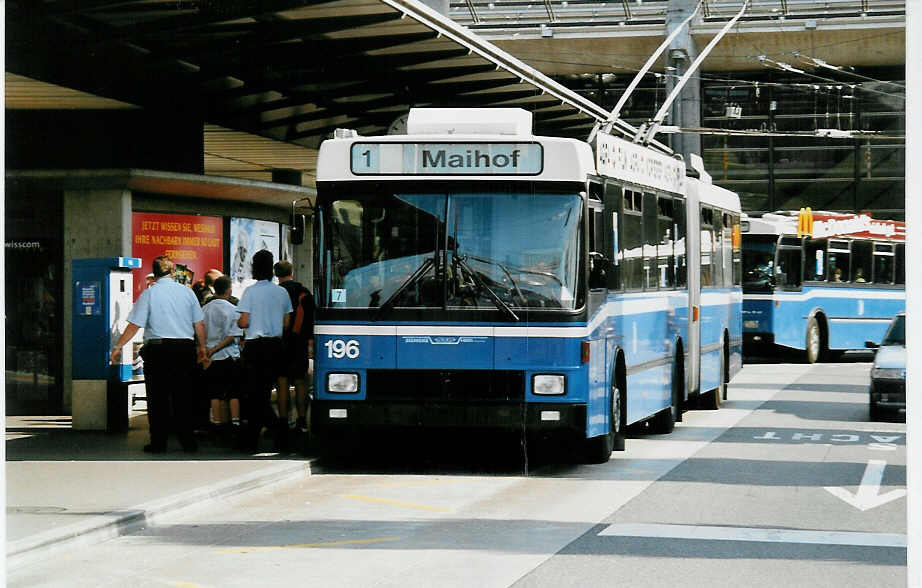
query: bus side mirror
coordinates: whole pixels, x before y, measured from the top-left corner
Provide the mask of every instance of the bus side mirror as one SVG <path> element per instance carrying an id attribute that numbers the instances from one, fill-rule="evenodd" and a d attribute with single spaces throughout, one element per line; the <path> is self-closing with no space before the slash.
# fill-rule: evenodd
<path id="1" fill-rule="evenodd" d="M 291 215 L 289 224 L 290 228 L 289 233 L 291 244 L 298 245 L 302 244 L 304 240 L 305 230 L 305 216 L 302 214 L 297 214 L 293 212 Z"/>
<path id="2" fill-rule="evenodd" d="M 872 341 L 865 341 L 865 348 L 870 349 L 876 352 L 880 345 Z"/>

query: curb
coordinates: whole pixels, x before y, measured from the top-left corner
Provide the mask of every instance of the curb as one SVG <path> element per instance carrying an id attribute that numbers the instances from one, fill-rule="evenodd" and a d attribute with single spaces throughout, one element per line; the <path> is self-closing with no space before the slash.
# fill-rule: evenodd
<path id="1" fill-rule="evenodd" d="M 201 506 L 215 500 L 226 498 L 282 482 L 311 476 L 311 461 L 281 461 L 275 465 L 171 496 L 107 514 L 98 516 L 86 521 L 53 529 L 30 537 L 7 543 L 6 569 L 18 568 L 63 550 L 71 550 L 77 547 L 87 546 L 129 533 L 153 522 L 158 518 L 168 514 L 174 514 L 188 508 Z"/>

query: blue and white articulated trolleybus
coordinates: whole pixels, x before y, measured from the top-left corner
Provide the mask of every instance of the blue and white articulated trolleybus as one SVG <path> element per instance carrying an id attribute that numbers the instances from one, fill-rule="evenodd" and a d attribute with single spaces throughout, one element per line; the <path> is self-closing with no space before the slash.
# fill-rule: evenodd
<path id="1" fill-rule="evenodd" d="M 870 215 L 813 212 L 808 208 L 800 211 L 772 213 L 743 220 L 743 320 L 745 345 L 758 352 L 778 347 L 802 351 L 808 363 L 835 358 L 845 351 L 865 348 L 866 342 L 880 343 L 892 318 L 905 307 L 905 226 L 903 222 L 873 219 Z"/>
<path id="2" fill-rule="evenodd" d="M 692 396 L 718 406 L 729 377 L 741 366 L 741 307 L 738 197 L 699 178 L 687 177 L 683 161 L 602 133 L 595 146 L 573 139 L 532 136 L 530 112 L 518 109 L 412 109 L 406 135 L 363 137 L 344 130 L 320 146 L 315 214 L 316 364 L 312 428 L 325 444 L 352 443 L 367 430 L 392 427 L 489 428 L 554 438 L 559 433 L 576 440 L 580 459 L 602 463 L 623 446 L 626 426 L 648 422 L 650 431 L 669 432 Z"/>

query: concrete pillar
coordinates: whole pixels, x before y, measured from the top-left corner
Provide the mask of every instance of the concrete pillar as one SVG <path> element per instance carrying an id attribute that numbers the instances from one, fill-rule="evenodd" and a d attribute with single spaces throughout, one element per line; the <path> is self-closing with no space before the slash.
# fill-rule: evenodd
<path id="1" fill-rule="evenodd" d="M 686 72 L 699 53 L 687 26 L 673 41 L 667 52 L 666 61 L 666 93 L 670 93 L 682 75 Z M 697 74 L 693 74 L 672 106 L 669 121 L 664 123 L 681 127 L 699 127 L 701 122 L 701 84 Z M 684 21 L 694 9 L 696 4 L 694 0 L 669 0 L 666 16 L 666 35 L 670 33 Z M 699 134 L 678 134 L 669 135 L 669 144 L 675 152 L 682 154 L 688 163 L 690 153 L 701 154 L 701 143 Z"/>
<path id="2" fill-rule="evenodd" d="M 83 190 L 65 191 L 63 201 L 64 214 L 63 291 L 63 352 L 62 387 L 64 412 L 74 414 L 75 410 L 74 387 L 72 376 L 72 349 L 73 337 L 71 319 L 73 315 L 72 260 L 79 258 L 91 258 L 121 256 L 131 257 L 132 209 L 132 196 L 130 190 Z M 82 400 L 78 398 L 76 410 L 95 409 L 85 406 L 87 402 L 96 403 L 87 399 L 100 395 L 99 390 L 90 390 L 82 383 L 77 396 L 88 395 Z M 102 422 L 105 429 L 105 391 L 103 387 L 102 394 Z M 97 422 L 91 414 L 87 422 Z"/>

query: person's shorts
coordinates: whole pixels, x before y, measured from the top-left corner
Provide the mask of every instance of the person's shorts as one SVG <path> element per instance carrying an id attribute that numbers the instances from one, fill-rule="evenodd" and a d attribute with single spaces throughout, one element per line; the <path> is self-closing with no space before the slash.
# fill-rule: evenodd
<path id="1" fill-rule="evenodd" d="M 280 375 L 287 377 L 291 380 L 296 380 L 305 379 L 307 376 L 309 362 L 307 350 L 302 348 L 297 348 L 289 347 L 285 349 L 285 356 Z"/>
<path id="2" fill-rule="evenodd" d="M 204 373 L 210 399 L 226 400 L 234 398 L 240 398 L 240 392 L 243 373 L 240 360 L 231 358 L 213 361 Z"/>
<path id="3" fill-rule="evenodd" d="M 268 393 L 276 383 L 276 379 L 285 371 L 286 361 L 281 338 L 259 338 L 251 340 L 247 340 L 243 346 L 242 355 L 243 366 L 245 371 L 246 395 Z"/>

